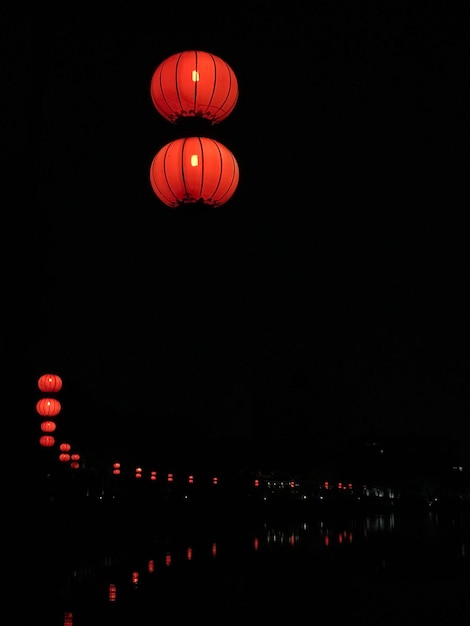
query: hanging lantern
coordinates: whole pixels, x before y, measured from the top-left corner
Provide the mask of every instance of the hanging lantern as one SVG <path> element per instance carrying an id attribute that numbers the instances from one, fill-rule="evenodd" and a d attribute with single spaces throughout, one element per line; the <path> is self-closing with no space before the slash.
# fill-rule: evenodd
<path id="1" fill-rule="evenodd" d="M 151 80 L 151 98 L 156 109 L 165 119 L 173 123 L 182 118 L 191 117 L 201 117 L 208 120 L 213 124 L 217 124 L 226 118 L 233 110 L 238 99 L 238 84 L 236 76 L 231 68 L 224 60 L 213 54 L 202 51 L 191 50 L 174 54 L 162 62 L 155 71 Z"/>
<path id="2" fill-rule="evenodd" d="M 56 426 L 55 422 L 47 420 L 42 422 L 40 427 L 42 431 L 48 433 L 53 432 L 56 430 Z"/>
<path id="3" fill-rule="evenodd" d="M 66 442 L 62 443 L 59 446 L 60 451 L 65 452 L 69 452 L 71 449 L 71 445 L 68 443 L 64 443 Z"/>
<path id="4" fill-rule="evenodd" d="M 59 456 L 59 461 L 63 462 L 67 462 L 70 461 L 70 455 L 67 453 L 61 453 Z"/>
<path id="5" fill-rule="evenodd" d="M 38 380 L 38 386 L 41 391 L 47 393 L 55 393 L 59 391 L 62 387 L 62 379 L 58 375 L 54 374 L 43 374 Z"/>
<path id="6" fill-rule="evenodd" d="M 72 461 L 76 461 L 80 460 L 80 454 L 76 453 L 72 453 L 70 457 Z"/>
<path id="7" fill-rule="evenodd" d="M 37 402 L 36 407 L 37 413 L 42 416 L 47 417 L 53 417 L 59 414 L 61 410 L 61 404 L 57 399 L 53 398 L 42 398 Z"/>
<path id="8" fill-rule="evenodd" d="M 239 171 L 238 164 L 233 154 L 221 143 L 209 138 L 201 137 L 189 137 L 175 140 L 169 143 L 159 150 L 152 162 L 150 170 L 150 181 L 154 192 L 165 205 L 174 208 L 186 204 L 204 203 L 213 207 L 217 207 L 224 204 L 233 196 L 239 181 Z"/>
<path id="9" fill-rule="evenodd" d="M 41 446 L 46 447 L 50 447 L 54 446 L 55 442 L 55 438 L 51 435 L 44 435 L 40 437 L 39 442 Z"/>

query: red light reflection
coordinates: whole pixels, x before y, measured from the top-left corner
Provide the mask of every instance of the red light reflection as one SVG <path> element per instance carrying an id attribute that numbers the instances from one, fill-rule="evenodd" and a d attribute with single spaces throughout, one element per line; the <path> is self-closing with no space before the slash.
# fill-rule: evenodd
<path id="1" fill-rule="evenodd" d="M 108 599 L 111 603 L 112 602 L 116 601 L 117 593 L 116 585 L 112 583 L 110 583 L 108 589 Z"/>
<path id="2" fill-rule="evenodd" d="M 64 623 L 63 621 L 64 626 L 73 626 L 73 613 L 71 612 L 66 611 L 64 614 Z"/>

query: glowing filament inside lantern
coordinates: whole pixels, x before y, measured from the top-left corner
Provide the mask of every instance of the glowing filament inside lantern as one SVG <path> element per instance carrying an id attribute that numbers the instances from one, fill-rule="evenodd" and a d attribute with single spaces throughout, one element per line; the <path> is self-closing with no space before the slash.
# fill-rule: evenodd
<path id="1" fill-rule="evenodd" d="M 199 80 L 199 72 L 197 70 L 193 70 L 192 73 L 192 81 L 194 82 L 198 82 Z"/>
<path id="2" fill-rule="evenodd" d="M 192 155 L 190 160 L 191 166 L 196 167 L 198 166 L 198 156 L 199 155 L 196 154 Z"/>

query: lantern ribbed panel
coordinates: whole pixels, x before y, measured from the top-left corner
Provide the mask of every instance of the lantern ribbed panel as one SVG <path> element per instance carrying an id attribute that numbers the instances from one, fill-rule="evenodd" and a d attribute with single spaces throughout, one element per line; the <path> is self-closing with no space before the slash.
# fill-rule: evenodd
<path id="1" fill-rule="evenodd" d="M 59 401 L 55 398 L 43 398 L 38 401 L 36 405 L 36 409 L 38 414 L 44 417 L 53 417 L 59 414 L 61 410 L 61 405 Z"/>
<path id="2" fill-rule="evenodd" d="M 209 120 L 214 124 L 221 122 L 233 111 L 238 99 L 238 82 L 234 72 L 226 62 L 216 55 L 202 51 L 193 50 L 177 53 L 169 57 L 158 66 L 151 79 L 151 98 L 156 109 L 164 118 L 173 123 L 184 117 L 202 117 Z"/>
<path id="3" fill-rule="evenodd" d="M 49 393 L 55 393 L 59 391 L 62 387 L 62 379 L 58 375 L 54 374 L 43 374 L 38 380 L 38 387 L 42 392 Z"/>
<path id="4" fill-rule="evenodd" d="M 51 447 L 55 445 L 55 438 L 51 435 L 44 435 L 40 437 L 39 442 L 42 447 Z"/>
<path id="5" fill-rule="evenodd" d="M 47 421 L 43 421 L 40 426 L 42 432 L 49 433 L 56 431 L 56 426 L 55 422 L 48 420 Z"/>
<path id="6" fill-rule="evenodd" d="M 239 179 L 239 171 L 238 164 L 233 154 L 221 143 L 207 137 L 189 137 L 175 140 L 165 145 L 155 156 L 150 167 L 150 182 L 155 193 L 163 203 L 173 208 L 183 204 L 201 202 L 214 207 L 222 205 L 232 197 L 238 185 Z"/>

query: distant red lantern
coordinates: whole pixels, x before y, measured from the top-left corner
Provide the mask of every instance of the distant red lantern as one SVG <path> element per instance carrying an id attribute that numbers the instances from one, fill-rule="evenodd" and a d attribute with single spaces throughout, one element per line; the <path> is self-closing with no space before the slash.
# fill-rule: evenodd
<path id="1" fill-rule="evenodd" d="M 76 461 L 80 460 L 80 455 L 78 453 L 75 453 L 71 454 L 71 459 L 72 461 Z"/>
<path id="2" fill-rule="evenodd" d="M 238 185 L 239 179 L 239 171 L 238 164 L 232 152 L 219 142 L 211 138 L 199 137 L 188 137 L 174 140 L 161 148 L 152 161 L 150 171 L 150 180 L 153 191 L 164 204 L 173 208 L 186 204 L 201 203 L 215 207 L 225 204 L 233 195 Z"/>
<path id="3" fill-rule="evenodd" d="M 70 461 L 70 455 L 67 453 L 61 453 L 59 456 L 59 460 L 62 462 L 66 462 Z"/>
<path id="4" fill-rule="evenodd" d="M 62 380 L 59 375 L 53 374 L 43 374 L 38 380 L 38 386 L 41 391 L 47 393 L 55 393 L 59 391 L 62 387 Z"/>
<path id="5" fill-rule="evenodd" d="M 53 417 L 59 414 L 61 410 L 61 404 L 57 399 L 53 398 L 43 398 L 38 401 L 36 405 L 36 409 L 39 415 L 46 417 Z"/>
<path id="6" fill-rule="evenodd" d="M 65 452 L 69 452 L 71 448 L 71 445 L 68 443 L 64 443 L 66 442 L 62 443 L 59 446 L 60 451 Z"/>
<path id="7" fill-rule="evenodd" d="M 64 619 L 63 626 L 73 626 L 73 613 L 71 612 L 66 611 L 64 614 Z"/>
<path id="8" fill-rule="evenodd" d="M 56 426 L 55 422 L 47 420 L 42 422 L 40 427 L 42 431 L 48 433 L 53 432 L 56 430 Z"/>
<path id="9" fill-rule="evenodd" d="M 73 469 L 77 469 L 81 466 L 80 465 L 78 461 L 73 461 L 70 463 L 70 467 Z"/>
<path id="10" fill-rule="evenodd" d="M 54 446 L 55 442 L 55 438 L 51 435 L 44 435 L 40 437 L 39 442 L 41 446 L 46 447 L 50 447 Z"/>
<path id="11" fill-rule="evenodd" d="M 208 120 L 213 124 L 217 124 L 226 118 L 233 110 L 238 100 L 238 82 L 235 74 L 231 67 L 218 56 L 204 51 L 191 50 L 174 54 L 163 61 L 156 69 L 151 80 L 151 98 L 156 109 L 165 119 L 173 123 L 182 118 L 193 117 L 200 117 Z"/>

